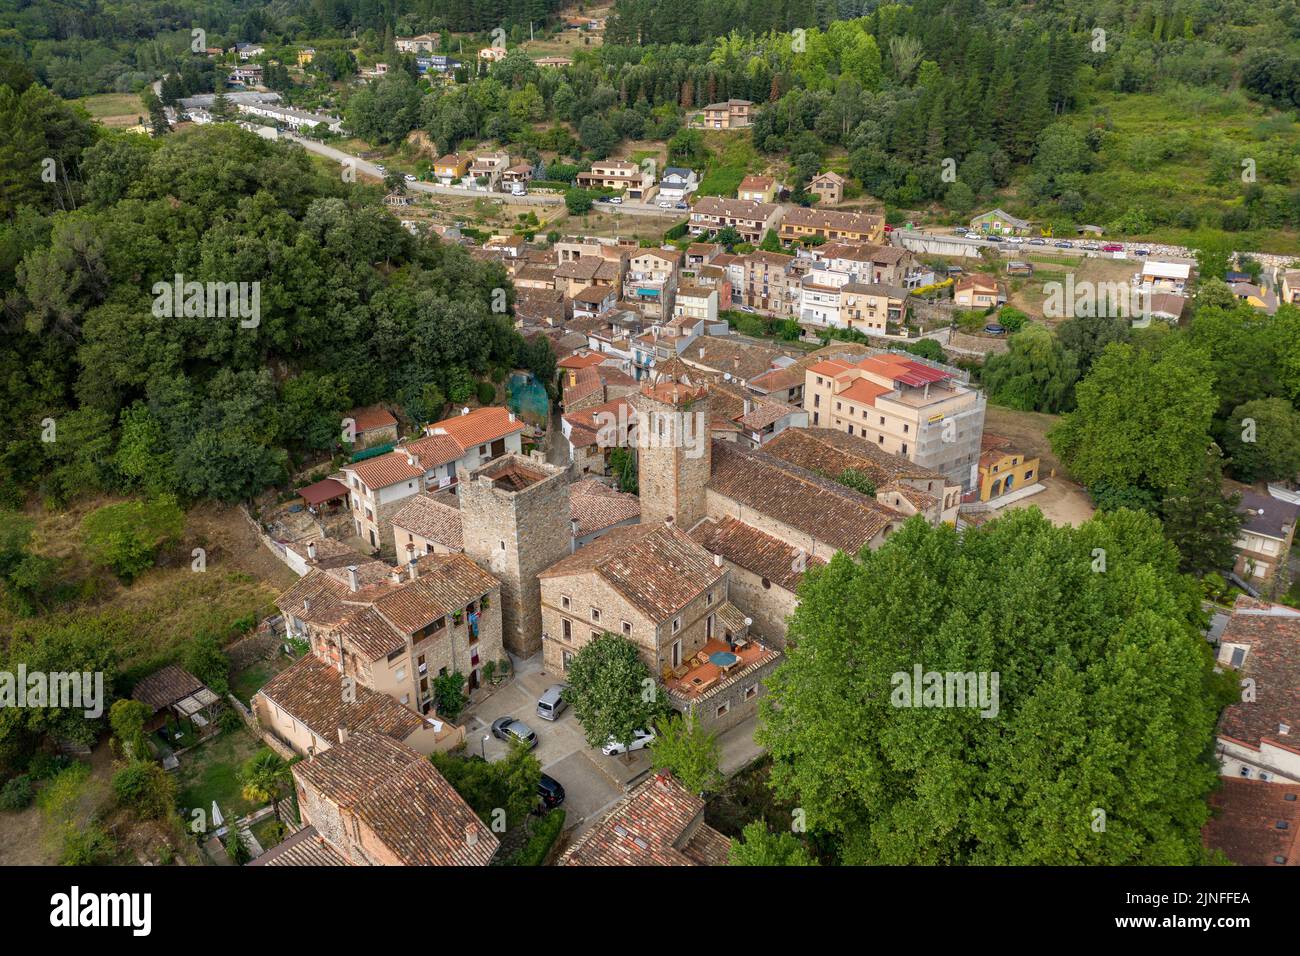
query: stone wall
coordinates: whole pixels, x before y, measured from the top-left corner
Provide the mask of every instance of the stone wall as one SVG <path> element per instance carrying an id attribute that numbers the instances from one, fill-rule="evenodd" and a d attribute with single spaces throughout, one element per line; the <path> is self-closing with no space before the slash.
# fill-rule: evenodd
<path id="1" fill-rule="evenodd" d="M 787 619 L 799 603 L 795 594 L 772 582 L 765 589 L 762 577 L 730 562 L 726 562 L 730 572 L 730 600 L 753 621 L 749 631 L 765 644 L 783 651 L 786 643 Z"/>
<path id="2" fill-rule="evenodd" d="M 470 473 L 458 472 L 464 552 L 501 581 L 500 601 L 504 644 L 509 651 L 521 656 L 530 656 L 541 648 L 542 620 L 538 574 L 570 552 L 568 470 L 546 464 L 539 452 L 530 458 L 508 454 Z M 494 486 L 491 476 L 512 465 L 546 476 L 517 490 Z"/>

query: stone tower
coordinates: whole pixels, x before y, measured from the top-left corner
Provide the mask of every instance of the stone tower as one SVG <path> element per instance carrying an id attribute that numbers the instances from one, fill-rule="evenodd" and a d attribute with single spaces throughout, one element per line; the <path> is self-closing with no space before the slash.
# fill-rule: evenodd
<path id="1" fill-rule="evenodd" d="M 539 451 L 528 457 L 508 453 L 470 472 L 458 471 L 458 492 L 464 552 L 501 581 L 503 644 L 515 655 L 529 656 L 541 648 L 542 623 L 538 574 L 571 551 L 570 503 L 567 470 L 547 464 Z"/>
<path id="2" fill-rule="evenodd" d="M 644 386 L 635 399 L 638 413 L 636 442 L 642 523 L 661 522 L 671 517 L 682 530 L 686 531 L 706 516 L 706 488 L 711 472 L 711 424 L 708 384 L 690 385 L 666 379 L 657 384 Z"/>

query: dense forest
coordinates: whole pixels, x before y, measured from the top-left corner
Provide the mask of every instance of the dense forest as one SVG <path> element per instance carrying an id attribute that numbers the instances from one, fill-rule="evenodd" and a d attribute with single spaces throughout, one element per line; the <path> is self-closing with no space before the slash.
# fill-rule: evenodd
<path id="1" fill-rule="evenodd" d="M 493 289 L 511 288 L 502 267 L 477 263 L 461 247 L 414 239 L 377 202 L 378 192 L 356 189 L 317 171 L 303 151 L 224 125 L 161 140 L 100 132 L 36 83 L 20 91 L 0 86 L 4 207 L 0 211 L 0 294 L 4 301 L 0 385 L 12 424 L 0 446 L 0 484 L 12 498 L 20 486 L 36 483 L 52 501 L 97 489 L 137 489 L 194 498 L 240 499 L 284 478 L 296 455 L 331 448 L 338 440 L 342 412 L 357 404 L 396 399 L 413 420 L 430 420 L 450 401 L 465 402 L 481 376 L 501 377 L 518 363 L 549 375 L 555 359 L 548 346 L 527 347 L 512 328 L 510 316 L 491 311 Z M 159 316 L 153 286 L 180 274 L 187 281 L 260 283 L 260 319 L 254 327 L 235 319 Z M 55 182 L 38 177 L 45 156 L 56 159 Z"/>
<path id="2" fill-rule="evenodd" d="M 228 47 L 237 42 L 281 43 L 349 38 L 381 38 L 440 30 L 489 31 L 500 26 L 517 38 L 526 36 L 530 21 L 540 26 L 555 15 L 561 0 L 273 0 L 112 0 L 102 3 L 87 2 L 0 0 L 0 50 L 28 64 L 42 82 L 69 98 L 100 92 L 129 92 L 169 70 L 178 69 L 190 52 L 193 28 L 203 30 L 206 44 Z"/>

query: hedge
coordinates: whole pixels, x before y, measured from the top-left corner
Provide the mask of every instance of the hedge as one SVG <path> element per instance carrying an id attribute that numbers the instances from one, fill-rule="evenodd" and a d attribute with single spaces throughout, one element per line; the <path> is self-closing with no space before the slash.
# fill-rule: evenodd
<path id="1" fill-rule="evenodd" d="M 527 842 L 507 864 L 513 866 L 542 866 L 563 829 L 565 820 L 565 811 L 557 808 L 552 810 L 539 820 Z"/>

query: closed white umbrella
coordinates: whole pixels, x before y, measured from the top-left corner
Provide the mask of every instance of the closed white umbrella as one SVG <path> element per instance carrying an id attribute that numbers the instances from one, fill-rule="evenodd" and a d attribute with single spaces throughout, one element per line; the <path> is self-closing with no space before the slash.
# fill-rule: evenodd
<path id="1" fill-rule="evenodd" d="M 214 829 L 221 827 L 224 823 L 224 819 L 215 800 L 212 802 L 212 823 Z"/>

